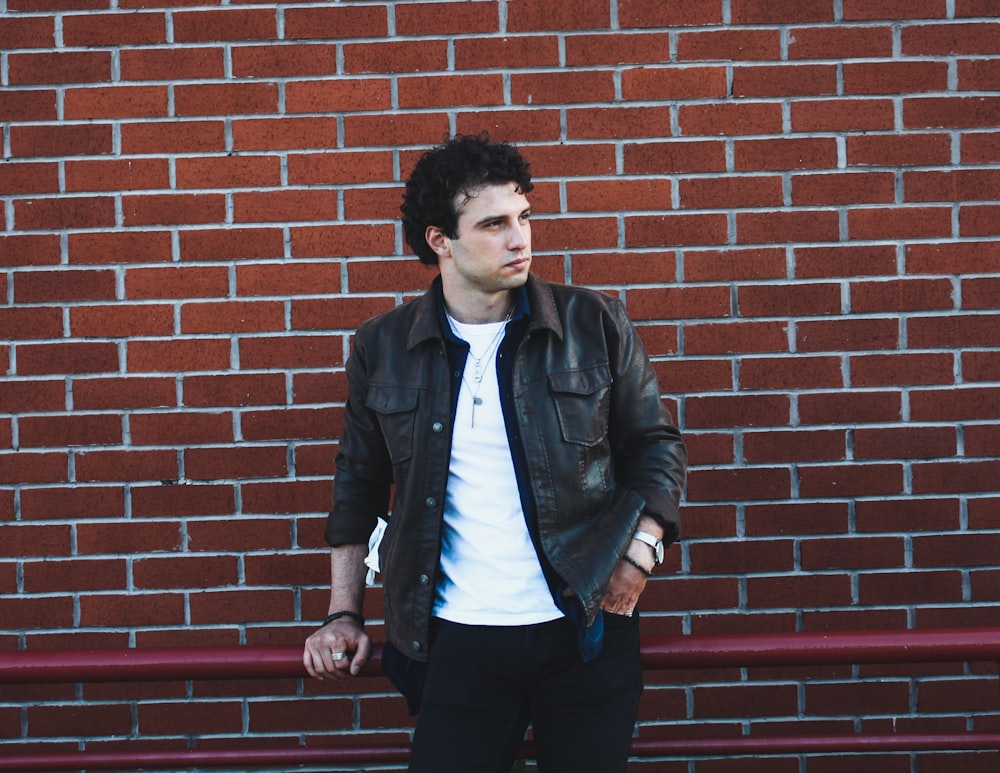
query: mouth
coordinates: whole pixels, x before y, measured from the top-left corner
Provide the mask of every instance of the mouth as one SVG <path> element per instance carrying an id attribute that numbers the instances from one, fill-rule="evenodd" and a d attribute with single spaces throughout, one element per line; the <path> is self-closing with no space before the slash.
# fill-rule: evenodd
<path id="1" fill-rule="evenodd" d="M 515 259 L 507 263 L 505 267 L 509 269 L 520 270 L 529 266 L 531 261 L 530 255 L 526 255 Z"/>

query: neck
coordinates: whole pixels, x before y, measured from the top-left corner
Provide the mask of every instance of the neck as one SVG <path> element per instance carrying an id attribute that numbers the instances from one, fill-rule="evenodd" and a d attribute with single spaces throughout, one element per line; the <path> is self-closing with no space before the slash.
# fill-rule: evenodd
<path id="1" fill-rule="evenodd" d="M 445 296 L 445 306 L 447 313 L 459 322 L 467 324 L 479 324 L 504 321 L 510 317 L 514 307 L 514 298 L 508 290 L 490 299 L 486 302 L 474 303 L 476 302 L 454 303 Z"/>

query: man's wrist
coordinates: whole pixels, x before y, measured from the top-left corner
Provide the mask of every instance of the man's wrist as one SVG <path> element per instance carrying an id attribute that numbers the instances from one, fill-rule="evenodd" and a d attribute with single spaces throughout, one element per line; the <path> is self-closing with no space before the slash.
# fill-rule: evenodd
<path id="1" fill-rule="evenodd" d="M 344 618 L 350 619 L 356 622 L 363 628 L 365 624 L 365 619 L 361 614 L 348 610 L 342 610 L 330 614 L 322 622 L 321 627 L 325 626 L 337 620 Z"/>

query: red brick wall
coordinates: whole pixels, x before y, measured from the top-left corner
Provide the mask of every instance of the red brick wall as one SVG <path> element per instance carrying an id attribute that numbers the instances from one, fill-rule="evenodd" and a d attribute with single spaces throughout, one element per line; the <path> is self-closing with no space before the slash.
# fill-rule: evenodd
<path id="1" fill-rule="evenodd" d="M 0 0 L 0 213 L 0 648 L 22 649 L 298 642 L 326 611 L 326 562 L 321 535 L 344 396 L 343 366 L 354 326 L 424 287 L 431 277 L 403 248 L 397 221 L 400 183 L 421 150 L 451 132 L 479 132 L 518 142 L 534 167 L 536 270 L 548 278 L 599 287 L 624 298 L 656 363 L 664 392 L 690 444 L 692 466 L 683 541 L 644 599 L 645 630 L 653 634 L 996 625 L 1000 592 L 1000 27 L 993 0 L 693 0 L 507 0 L 355 3 L 198 0 Z M 204 735 L 211 745 L 339 742 L 343 729 L 378 730 L 365 740 L 399 742 L 409 722 L 380 680 L 366 680 L 357 694 L 292 683 L 5 688 L 0 700 L 0 740 L 18 748 L 48 739 L 100 749 L 137 735 L 175 748 Z M 639 736 L 754 732 L 988 728 L 997 724 L 995 669 L 957 667 L 873 668 L 652 675 Z M 649 771 L 829 771 L 843 761 L 789 759 L 635 765 Z M 996 755 L 921 755 L 920 770 L 992 770 Z M 910 771 L 908 754 L 856 757 L 853 770 Z M 370 594 L 368 614 L 379 619 L 378 592 Z"/>

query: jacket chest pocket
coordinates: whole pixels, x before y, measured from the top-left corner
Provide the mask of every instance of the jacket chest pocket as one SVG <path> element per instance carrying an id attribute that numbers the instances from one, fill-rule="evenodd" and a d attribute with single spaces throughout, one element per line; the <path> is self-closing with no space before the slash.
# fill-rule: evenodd
<path id="1" fill-rule="evenodd" d="M 548 378 L 549 389 L 552 396 L 562 436 L 566 442 L 588 446 L 596 445 L 606 438 L 608 427 L 608 416 L 612 378 L 607 366 L 602 365 L 590 369 L 550 374 Z"/>
<path id="2" fill-rule="evenodd" d="M 413 456 L 414 438 L 417 410 L 419 399 L 419 390 L 411 387 L 402 387 L 397 385 L 383 386 L 374 384 L 370 387 L 366 400 L 366 406 L 376 414 L 392 463 L 396 464 L 407 461 Z"/>

